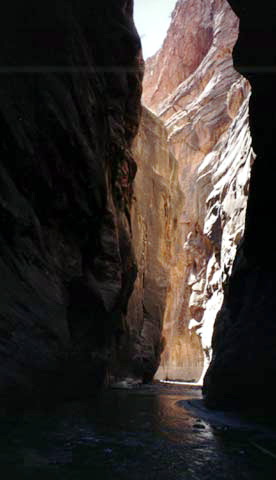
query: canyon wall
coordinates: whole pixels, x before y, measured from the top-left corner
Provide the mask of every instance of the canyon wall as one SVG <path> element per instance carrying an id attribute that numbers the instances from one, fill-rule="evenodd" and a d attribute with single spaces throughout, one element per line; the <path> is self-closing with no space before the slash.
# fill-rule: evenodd
<path id="1" fill-rule="evenodd" d="M 162 335 L 163 320 L 168 303 L 169 298 L 172 293 L 171 273 L 172 267 L 177 268 L 177 255 L 181 248 L 181 231 L 178 219 L 181 214 L 183 202 L 183 193 L 180 188 L 178 163 L 169 149 L 168 133 L 162 122 L 155 115 L 144 108 L 139 131 L 133 146 L 133 154 L 138 168 L 134 183 L 134 198 L 132 208 L 133 245 L 139 269 L 133 293 L 129 303 L 127 321 L 129 328 L 129 338 L 127 342 L 130 349 L 131 364 L 134 368 L 131 373 L 135 376 L 144 380 L 151 380 L 160 362 L 160 354 L 164 346 Z"/>
<path id="2" fill-rule="evenodd" d="M 0 24 L 1 50 L 0 91 L 1 155 L 0 164 L 0 272 L 1 290 L 0 313 L 0 400 L 10 404 L 36 398 L 55 398 L 59 395 L 78 396 L 91 392 L 96 385 L 104 381 L 110 362 L 116 359 L 121 337 L 126 329 L 126 310 L 137 272 L 131 237 L 130 214 L 133 178 L 137 169 L 131 153 L 131 142 L 137 133 L 140 117 L 140 102 L 143 65 L 139 38 L 132 20 L 132 0 L 70 1 L 59 0 L 44 2 L 11 0 L 2 10 Z"/>
<path id="3" fill-rule="evenodd" d="M 143 103 L 163 121 L 168 133 L 169 147 L 178 164 L 178 179 L 182 200 L 181 210 L 178 204 L 175 208 L 175 219 L 179 226 L 178 246 L 176 258 L 169 266 L 170 290 L 167 297 L 163 320 L 164 350 L 156 378 L 196 381 L 200 378 L 204 363 L 210 357 L 212 332 L 216 315 L 223 302 L 223 291 L 230 275 L 237 247 L 243 236 L 250 170 L 254 159 L 248 122 L 249 82 L 233 68 L 232 51 L 238 36 L 239 21 L 226 0 L 215 0 L 203 2 L 199 0 L 179 0 L 172 15 L 172 22 L 163 45 L 156 55 L 147 60 L 144 80 Z M 163 215 L 158 209 L 155 216 Z"/>
<path id="4" fill-rule="evenodd" d="M 100 384 L 129 376 L 139 380 L 150 380 L 162 359 L 157 378 L 197 380 L 209 351 L 214 320 L 226 294 L 222 309 L 216 322 L 212 347 L 214 356 L 205 379 L 204 392 L 208 405 L 245 405 L 250 397 L 251 404 L 263 405 L 275 397 L 264 388 L 275 373 L 275 279 L 276 261 L 271 223 L 274 211 L 275 49 L 275 7 L 269 0 L 261 10 L 247 0 L 230 2 L 241 19 L 241 32 L 234 51 L 235 65 L 243 77 L 232 66 L 232 50 L 238 36 L 238 21 L 226 1 L 179 0 L 176 6 L 167 38 L 160 52 L 147 62 L 143 101 L 156 115 L 144 109 L 138 135 L 141 112 L 140 102 L 143 67 L 139 38 L 132 20 L 132 0 L 75 1 L 50 0 L 44 5 L 33 1 L 11 0 L 3 9 L 0 21 L 1 50 L 0 89 L 1 156 L 0 163 L 0 267 L 1 289 L 0 316 L 0 403 L 19 404 L 32 400 L 88 395 Z M 250 170 L 253 159 L 248 123 L 249 97 L 250 101 L 250 123 L 257 159 L 253 167 L 244 239 L 242 243 Z M 239 248 L 231 277 L 232 264 L 239 243 Z"/>
<path id="5" fill-rule="evenodd" d="M 240 19 L 240 35 L 234 50 L 234 60 L 235 68 L 248 78 L 252 87 L 252 95 L 250 101 L 250 125 L 254 150 L 257 155 L 252 171 L 244 240 L 238 251 L 232 275 L 227 288 L 223 307 L 216 321 L 213 340 L 213 359 L 204 381 L 204 392 L 207 405 L 213 406 L 248 409 L 252 407 L 260 407 L 264 413 L 267 407 L 269 415 L 273 414 L 275 399 L 274 389 L 269 388 L 276 374 L 276 353 L 275 288 L 276 269 L 275 240 L 272 231 L 272 221 L 275 215 L 275 131 L 276 127 L 275 62 L 275 46 L 276 8 L 274 2 L 267 0 L 261 7 L 246 0 L 229 0 Z"/>

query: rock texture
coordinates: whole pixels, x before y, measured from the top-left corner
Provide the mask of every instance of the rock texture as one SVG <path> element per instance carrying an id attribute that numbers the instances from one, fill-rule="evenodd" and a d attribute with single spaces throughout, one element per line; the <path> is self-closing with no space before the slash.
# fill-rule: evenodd
<path id="1" fill-rule="evenodd" d="M 276 7 L 272 1 L 266 1 L 262 8 L 246 0 L 241 1 L 231 0 L 230 3 L 240 18 L 240 35 L 234 51 L 234 66 L 251 81 L 252 91 L 250 102 L 250 124 L 254 149 L 257 155 L 252 172 L 244 241 L 239 249 L 226 293 L 224 304 L 216 322 L 213 343 L 214 354 L 212 362 L 205 378 L 204 389 L 206 401 L 209 406 L 236 407 L 243 408 L 258 407 L 264 410 L 269 409 L 269 415 L 274 411 L 270 409 L 275 403 L 275 393 L 269 387 L 276 374 L 275 287 L 276 258 L 274 244 L 274 235 L 271 230 L 275 211 L 275 131 L 276 127 L 275 116 L 276 106 L 275 83 L 275 47 Z"/>
<path id="2" fill-rule="evenodd" d="M 138 135 L 134 142 L 133 153 L 138 169 L 134 184 L 134 200 L 132 208 L 133 246 L 139 268 L 134 290 L 129 303 L 127 321 L 129 328 L 129 337 L 128 344 L 130 348 L 134 367 L 133 374 L 145 380 L 152 379 L 160 363 L 160 354 L 164 346 L 164 339 L 162 335 L 163 320 L 172 295 L 172 269 L 177 267 L 177 256 L 181 249 L 181 229 L 178 219 L 181 214 L 183 202 L 183 193 L 180 188 L 178 163 L 170 150 L 167 131 L 162 122 L 153 114 L 144 108 Z"/>
<path id="3" fill-rule="evenodd" d="M 164 317 L 164 335 L 166 345 L 156 377 L 198 381 L 202 372 L 205 352 L 206 360 L 210 355 L 211 339 L 214 321 L 223 300 L 223 289 L 231 272 L 237 246 L 243 235 L 250 171 L 253 158 L 248 121 L 248 108 L 250 89 L 249 82 L 233 68 L 232 51 L 238 35 L 238 20 L 226 0 L 179 0 L 172 15 L 172 22 L 162 48 L 156 55 L 147 61 L 144 82 L 143 102 L 163 120 L 167 129 L 170 148 L 178 163 L 178 180 L 182 194 L 182 206 L 180 212 L 178 204 L 175 210 L 175 217 L 179 226 L 178 249 L 175 261 L 169 265 L 171 293 L 168 297 Z M 160 208 L 155 214 L 160 215 Z"/>
<path id="4" fill-rule="evenodd" d="M 137 271 L 131 243 L 130 212 L 133 179 L 137 169 L 130 150 L 132 141 L 137 132 L 140 115 L 140 103 L 142 72 L 140 41 L 132 21 L 132 0 L 70 1 L 59 0 L 44 2 L 11 0 L 1 12 L 0 29 L 1 42 L 0 93 L 1 155 L 0 162 L 0 267 L 1 289 L 0 316 L 0 400 L 15 402 L 40 396 L 77 395 L 91 391 L 94 385 L 103 381 L 110 361 L 115 359 L 119 340 L 125 329 L 125 318 L 128 299 L 132 290 Z"/>

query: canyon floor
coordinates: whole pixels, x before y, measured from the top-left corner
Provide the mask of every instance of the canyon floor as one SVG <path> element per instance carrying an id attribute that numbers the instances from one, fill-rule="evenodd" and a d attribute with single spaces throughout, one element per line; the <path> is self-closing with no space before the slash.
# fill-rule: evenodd
<path id="1" fill-rule="evenodd" d="M 200 403 L 201 391 L 197 388 L 179 385 L 160 384 L 156 383 L 128 390 L 111 389 L 103 392 L 90 403 L 70 403 L 61 405 L 50 411 L 27 413 L 23 415 L 7 415 L 0 419 L 2 432 L 0 448 L 1 471 L 6 479 L 8 475 L 20 479 L 63 479 L 69 480 L 92 478 L 96 480 L 127 480 L 131 479 L 166 480 L 241 480 L 274 479 L 276 467 L 276 431 L 250 422 L 246 424 L 229 422 L 226 417 L 207 410 L 203 411 Z"/>

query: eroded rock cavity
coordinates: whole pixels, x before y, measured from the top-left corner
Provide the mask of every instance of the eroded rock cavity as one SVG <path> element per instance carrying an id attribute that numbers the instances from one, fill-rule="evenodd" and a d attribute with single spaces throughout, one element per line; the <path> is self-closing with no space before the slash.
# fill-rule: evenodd
<path id="1" fill-rule="evenodd" d="M 172 15 L 172 22 L 162 49 L 146 62 L 143 103 L 163 121 L 164 129 L 154 116 L 145 111 L 134 153 L 139 168 L 135 186 L 136 201 L 133 214 L 134 242 L 140 272 L 130 306 L 129 315 L 133 315 L 133 308 L 146 346 L 139 350 L 146 358 L 152 346 L 148 344 L 149 336 L 157 339 L 163 324 L 162 357 L 156 378 L 198 381 L 202 373 L 204 362 L 210 355 L 211 339 L 214 321 L 223 301 L 223 290 L 231 272 L 237 246 L 243 236 L 250 170 L 253 159 L 248 121 L 249 82 L 233 68 L 232 51 L 238 35 L 239 21 L 226 1 L 179 0 Z"/>

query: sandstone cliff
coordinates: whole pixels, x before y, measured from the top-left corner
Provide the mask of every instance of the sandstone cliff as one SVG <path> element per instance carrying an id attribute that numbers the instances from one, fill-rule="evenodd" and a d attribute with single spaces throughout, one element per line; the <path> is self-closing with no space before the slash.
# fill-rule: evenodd
<path id="1" fill-rule="evenodd" d="M 160 362 L 160 354 L 163 348 L 162 330 L 164 317 L 173 285 L 171 283 L 171 269 L 177 266 L 177 256 L 181 248 L 181 242 L 182 238 L 178 220 L 183 204 L 183 193 L 180 189 L 178 163 L 170 150 L 167 131 L 162 122 L 153 114 L 144 108 L 138 135 L 133 146 L 133 153 L 138 169 L 134 184 L 134 200 L 132 208 L 133 245 L 137 262 L 139 268 L 134 290 L 129 303 L 127 321 L 129 328 L 129 337 L 128 344 L 131 350 L 131 356 L 133 360 L 134 374 L 139 377 L 148 380 L 152 378 Z"/>
<path id="2" fill-rule="evenodd" d="M 2 10 L 0 23 L 1 49 L 0 101 L 1 142 L 0 176 L 0 267 L 1 289 L 0 316 L 0 398 L 11 402 L 38 396 L 77 395 L 89 392 L 97 382 L 103 382 L 110 357 L 115 357 L 119 340 L 125 329 L 125 317 L 128 299 L 132 290 L 137 270 L 131 243 L 130 212 L 133 180 L 136 168 L 130 149 L 139 124 L 142 69 L 139 38 L 132 21 L 132 0 L 68 1 L 59 0 L 44 2 L 11 0 Z"/>
<path id="3" fill-rule="evenodd" d="M 248 121 L 249 83 L 233 68 L 232 51 L 238 35 L 238 20 L 226 0 L 215 0 L 203 2 L 199 0 L 179 0 L 172 15 L 172 22 L 161 50 L 146 62 L 143 98 L 144 104 L 156 113 L 167 128 L 169 145 L 172 153 L 178 161 L 178 180 L 182 194 L 182 206 L 176 205 L 175 217 L 180 226 L 178 242 L 179 246 L 175 262 L 168 264 L 171 289 L 166 302 L 163 333 L 166 345 L 156 377 L 187 380 L 198 380 L 202 372 L 205 352 L 207 359 L 210 355 L 211 339 L 214 321 L 223 300 L 223 288 L 230 274 L 238 243 L 243 236 L 250 170 L 253 159 Z M 162 215 L 158 209 L 155 215 Z"/>
<path id="4" fill-rule="evenodd" d="M 276 10 L 274 1 L 266 1 L 262 7 L 246 0 L 241 1 L 229 0 L 240 19 L 240 35 L 234 51 L 234 63 L 236 68 L 249 79 L 252 89 L 252 95 L 250 101 L 250 125 L 254 149 L 257 155 L 252 171 L 244 241 L 239 249 L 226 293 L 224 304 L 216 322 L 213 340 L 213 359 L 205 379 L 204 391 L 208 405 L 212 406 L 248 408 L 252 407 L 269 408 L 275 404 L 275 393 L 269 387 L 276 374 L 275 285 L 276 259 L 272 226 L 275 210 L 275 131 L 276 127 L 275 116 L 276 107 L 275 82 L 275 44 Z"/>

